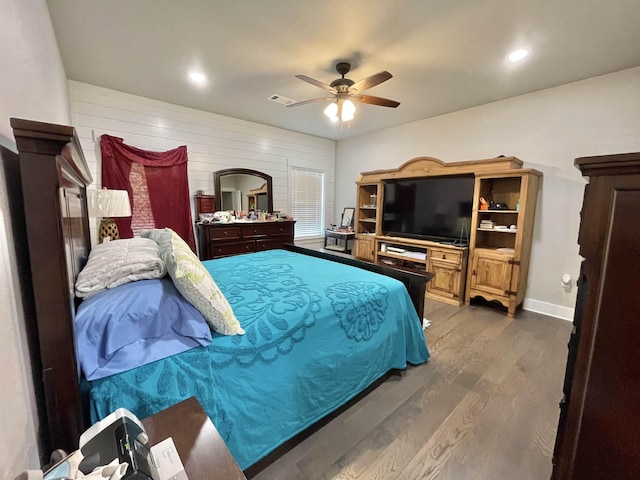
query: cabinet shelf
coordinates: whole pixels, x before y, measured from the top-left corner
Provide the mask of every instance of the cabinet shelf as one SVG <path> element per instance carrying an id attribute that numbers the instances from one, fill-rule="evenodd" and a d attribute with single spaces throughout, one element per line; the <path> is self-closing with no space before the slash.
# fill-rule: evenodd
<path id="1" fill-rule="evenodd" d="M 379 260 L 374 263 L 386 267 L 390 267 L 394 269 L 408 272 L 415 273 L 425 274 L 426 270 L 423 268 L 420 269 L 399 264 L 394 264 L 386 263 L 382 261 Z"/>
<path id="2" fill-rule="evenodd" d="M 378 205 L 380 200 L 378 198 L 379 182 L 375 181 L 369 182 L 357 182 L 357 187 L 356 210 L 354 214 L 354 229 L 357 233 L 354 248 L 354 255 L 357 259 L 373 262 L 375 258 L 375 254 L 374 237 L 377 232 L 378 221 Z"/>
<path id="3" fill-rule="evenodd" d="M 470 244 L 470 264 L 465 299 L 468 304 L 472 298 L 479 296 L 491 301 L 497 301 L 507 308 L 507 316 L 514 317 L 516 308 L 523 302 L 525 296 L 533 229 L 537 193 L 541 173 L 531 168 L 476 175 L 473 204 L 479 207 L 482 198 L 498 203 L 517 208 L 518 209 L 490 209 L 486 210 L 474 209 L 472 217 L 472 226 Z M 518 228 L 495 228 L 496 225 L 501 226 L 513 225 Z"/>
<path id="4" fill-rule="evenodd" d="M 427 261 L 426 258 L 426 253 L 424 259 L 412 257 L 414 256 L 404 255 L 400 253 L 384 252 L 378 252 L 378 257 L 385 257 L 392 258 L 415 263 L 422 264 L 426 265 Z"/>
<path id="5" fill-rule="evenodd" d="M 493 232 L 506 233 L 515 234 L 517 233 L 517 229 L 499 229 L 479 228 L 476 230 L 486 232 Z"/>
<path id="6" fill-rule="evenodd" d="M 496 214 L 494 213 L 501 214 L 516 214 L 520 211 L 516 210 L 478 210 L 478 213 L 483 214 Z"/>
<path id="7" fill-rule="evenodd" d="M 515 249 L 508 247 L 496 247 L 480 246 L 475 247 L 475 251 L 493 252 L 497 252 L 507 254 L 513 254 L 515 250 Z"/>
<path id="8" fill-rule="evenodd" d="M 446 245 L 431 241 L 385 236 L 377 236 L 375 242 L 375 263 L 396 269 L 418 273 L 426 273 L 433 274 L 431 281 L 427 284 L 426 293 L 427 297 L 439 300 L 453 305 L 460 306 L 463 300 L 464 290 L 464 280 L 466 272 L 467 258 L 467 248 L 458 246 Z M 402 251 L 391 251 L 395 248 Z"/>

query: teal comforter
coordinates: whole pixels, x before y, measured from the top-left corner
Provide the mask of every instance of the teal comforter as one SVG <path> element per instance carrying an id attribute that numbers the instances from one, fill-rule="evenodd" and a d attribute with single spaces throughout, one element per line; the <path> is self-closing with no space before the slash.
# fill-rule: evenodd
<path id="1" fill-rule="evenodd" d="M 429 354 L 416 312 L 402 283 L 394 279 L 346 265 L 281 250 L 273 250 L 203 262 L 229 301 L 247 334 L 229 337 L 214 334 L 212 343 L 206 347 L 198 347 L 138 368 L 90 383 L 92 421 L 96 421 L 122 406 L 141 418 L 154 414 L 192 395 L 200 401 L 242 469 L 247 468 L 289 439 L 349 400 L 391 369 L 404 369 L 408 364 L 419 364 L 428 360 Z"/>

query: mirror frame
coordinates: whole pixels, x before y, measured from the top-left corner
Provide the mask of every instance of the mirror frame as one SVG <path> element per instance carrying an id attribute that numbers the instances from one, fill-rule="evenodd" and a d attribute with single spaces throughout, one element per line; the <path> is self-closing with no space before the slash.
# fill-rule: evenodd
<path id="1" fill-rule="evenodd" d="M 231 168 L 215 171 L 213 172 L 214 178 L 215 200 L 215 211 L 220 211 L 221 209 L 222 197 L 220 193 L 221 191 L 221 177 L 232 175 L 249 175 L 261 178 L 267 183 L 267 203 L 268 213 L 273 213 L 273 201 L 272 178 L 270 175 L 255 170 L 242 168 Z"/>

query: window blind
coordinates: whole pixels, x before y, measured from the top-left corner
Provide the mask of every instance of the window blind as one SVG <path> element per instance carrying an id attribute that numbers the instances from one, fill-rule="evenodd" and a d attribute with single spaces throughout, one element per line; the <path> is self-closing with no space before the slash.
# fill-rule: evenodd
<path id="1" fill-rule="evenodd" d="M 291 211 L 293 216 L 296 221 L 295 228 L 295 237 L 323 236 L 324 232 L 324 172 L 292 167 L 291 170 L 292 186 Z"/>

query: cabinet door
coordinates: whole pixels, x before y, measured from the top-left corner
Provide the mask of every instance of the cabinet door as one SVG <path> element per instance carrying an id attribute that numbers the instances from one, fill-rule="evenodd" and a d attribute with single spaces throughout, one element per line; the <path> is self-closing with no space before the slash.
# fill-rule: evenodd
<path id="1" fill-rule="evenodd" d="M 459 266 L 445 261 L 429 260 L 427 264 L 427 271 L 435 274 L 433 279 L 427 283 L 427 291 L 432 294 L 457 300 L 459 299 L 458 293 L 460 288 L 460 284 L 461 276 Z"/>
<path id="2" fill-rule="evenodd" d="M 494 252 L 477 249 L 473 252 L 472 265 L 472 271 L 470 288 L 497 296 L 506 296 L 510 295 L 510 290 L 513 262 L 513 257 Z"/>
<path id="3" fill-rule="evenodd" d="M 360 237 L 355 240 L 354 255 L 357 259 L 373 262 L 374 260 L 374 238 Z"/>

